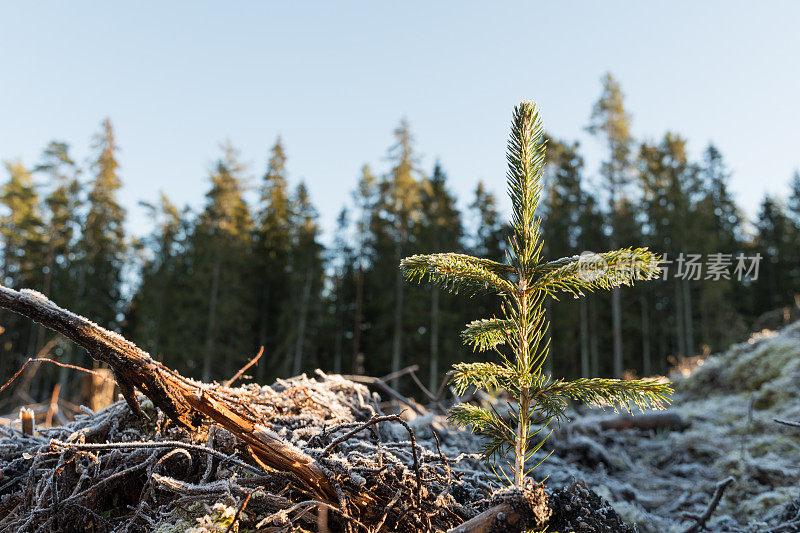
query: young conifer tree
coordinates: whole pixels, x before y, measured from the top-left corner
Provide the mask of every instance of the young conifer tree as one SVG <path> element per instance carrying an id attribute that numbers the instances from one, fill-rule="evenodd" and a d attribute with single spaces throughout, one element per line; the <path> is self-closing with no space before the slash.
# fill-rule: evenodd
<path id="1" fill-rule="evenodd" d="M 535 213 L 541 194 L 545 152 L 543 131 L 537 107 L 532 102 L 522 102 L 514 111 L 507 157 L 508 163 L 507 184 L 512 203 L 511 232 L 505 264 L 461 254 L 449 253 L 411 256 L 403 260 L 400 266 L 407 280 L 429 281 L 446 290 L 471 294 L 487 291 L 497 294 L 501 301 L 501 317 L 472 321 L 461 334 L 465 343 L 479 351 L 496 350 L 502 362 L 457 363 L 452 371 L 454 388 L 461 395 L 471 386 L 491 391 L 506 390 L 512 400 L 509 404 L 511 421 L 490 410 L 466 403 L 456 405 L 448 416 L 458 425 L 471 428 L 486 439 L 482 451 L 487 460 L 513 457 L 513 484 L 519 486 L 529 473 L 525 466 L 550 434 L 543 431 L 551 422 L 563 420 L 570 399 L 601 407 L 609 405 L 629 410 L 633 404 L 640 408 L 663 408 L 672 390 L 667 383 L 653 379 L 625 380 L 599 378 L 568 381 L 553 378 L 542 371 L 549 349 L 546 333 L 548 325 L 543 305 L 544 299 L 566 292 L 577 298 L 596 289 L 608 289 L 655 277 L 660 258 L 645 248 L 627 249 L 547 261 L 541 257 L 542 243 L 539 220 Z"/>

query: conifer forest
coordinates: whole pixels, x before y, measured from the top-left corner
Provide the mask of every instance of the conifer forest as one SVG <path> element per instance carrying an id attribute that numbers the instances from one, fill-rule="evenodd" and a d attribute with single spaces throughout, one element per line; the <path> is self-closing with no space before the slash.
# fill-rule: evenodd
<path id="1" fill-rule="evenodd" d="M 658 136 L 638 136 L 625 78 L 608 71 L 597 80 L 582 127 L 595 146 L 551 133 L 548 99 L 532 93 L 507 104 L 504 174 L 476 177 L 471 192 L 455 186 L 450 163 L 419 141 L 413 114 L 398 120 L 384 152 L 364 153 L 362 170 L 336 186 L 350 191 L 331 228 L 320 213 L 316 188 L 327 176 L 297 175 L 290 134 L 271 139 L 257 154 L 226 141 L 205 157 L 207 173 L 189 177 L 204 188 L 203 202 L 185 204 L 163 192 L 133 206 L 122 200 L 129 149 L 119 141 L 113 114 L 76 139 L 53 130 L 34 158 L 0 151 L 0 531 L 331 532 L 763 532 L 800 532 L 800 170 L 768 178 L 782 184 L 781 195 L 765 190 L 755 211 L 744 207 L 731 184 L 740 177 L 715 142 L 692 143 L 678 121 Z M 133 208 L 146 214 L 147 228 L 130 223 Z M 88 156 L 74 147 L 90 140 Z"/>

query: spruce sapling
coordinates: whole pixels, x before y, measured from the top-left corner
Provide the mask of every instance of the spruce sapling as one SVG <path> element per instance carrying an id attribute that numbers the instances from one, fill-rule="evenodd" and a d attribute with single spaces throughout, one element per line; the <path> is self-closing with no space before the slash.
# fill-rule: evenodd
<path id="1" fill-rule="evenodd" d="M 512 203 L 511 227 L 505 264 L 457 253 L 416 255 L 403 259 L 400 266 L 407 280 L 426 281 L 454 293 L 494 292 L 501 301 L 501 316 L 471 322 L 462 333 L 463 342 L 479 351 L 496 350 L 501 362 L 457 363 L 453 368 L 452 381 L 458 394 L 462 394 L 471 386 L 489 391 L 506 390 L 511 400 L 509 417 L 500 416 L 497 411 L 466 403 L 457 404 L 449 413 L 450 419 L 459 426 L 470 427 L 485 439 L 482 451 L 488 461 L 512 457 L 513 485 L 520 486 L 532 469 L 526 470 L 526 464 L 541 447 L 551 432 L 544 431 L 551 422 L 564 420 L 569 400 L 580 401 L 592 406 L 609 406 L 630 410 L 632 405 L 642 408 L 664 408 L 673 389 L 659 379 L 626 380 L 598 378 L 582 378 L 572 381 L 555 379 L 542 370 L 550 348 L 546 336 L 548 322 L 543 305 L 544 299 L 566 292 L 577 298 L 596 289 L 606 289 L 654 278 L 658 272 L 659 257 L 644 248 L 632 248 L 547 261 L 543 259 L 540 220 L 535 213 L 541 194 L 546 145 L 537 107 L 532 102 L 521 102 L 514 111 L 507 156 L 507 184 Z"/>

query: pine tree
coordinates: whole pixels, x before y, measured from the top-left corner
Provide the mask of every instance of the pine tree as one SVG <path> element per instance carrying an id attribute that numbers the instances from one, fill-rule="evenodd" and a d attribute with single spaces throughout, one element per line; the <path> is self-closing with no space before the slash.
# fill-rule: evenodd
<path id="1" fill-rule="evenodd" d="M 757 283 L 761 288 L 755 308 L 762 311 L 770 311 L 793 302 L 793 296 L 789 277 L 791 269 L 789 264 L 797 247 L 797 242 L 791 242 L 792 234 L 791 223 L 780 201 L 768 195 L 762 201 L 756 224 L 757 233 L 755 241 L 756 250 L 762 257 Z"/>
<path id="2" fill-rule="evenodd" d="M 577 143 L 569 144 L 555 140 L 547 139 L 547 163 L 545 177 L 545 182 L 548 192 L 540 207 L 541 215 L 545 222 L 542 236 L 545 243 L 544 251 L 547 255 L 556 257 L 577 255 L 588 249 L 580 246 L 583 242 L 583 229 L 580 222 L 584 200 L 584 193 L 581 187 L 583 160 L 579 154 Z M 580 368 L 580 375 L 586 376 L 591 375 L 588 336 L 588 315 L 585 298 L 576 302 L 565 302 L 551 310 L 551 321 L 554 325 L 552 347 L 560 354 L 559 361 L 568 369 Z M 580 331 L 580 341 L 577 352 L 574 341 L 574 331 Z"/>
<path id="3" fill-rule="evenodd" d="M 130 335 L 152 355 L 162 361 L 165 354 L 173 355 L 168 347 L 181 328 L 175 326 L 176 318 L 171 312 L 171 308 L 181 308 L 184 298 L 185 287 L 182 279 L 185 275 L 185 270 L 182 265 L 186 251 L 189 229 L 186 216 L 161 192 L 158 204 L 140 203 L 147 209 L 149 219 L 155 223 L 154 231 L 143 240 L 144 249 L 141 260 L 141 282 L 129 309 L 127 320 L 127 327 Z M 181 367 L 180 361 L 175 361 Z"/>
<path id="4" fill-rule="evenodd" d="M 320 294 L 323 276 L 322 247 L 318 241 L 320 230 L 318 224 L 318 214 L 311 202 L 307 187 L 301 182 L 295 190 L 292 199 L 290 266 L 294 325 L 294 339 L 292 375 L 298 375 L 303 370 L 303 358 L 308 346 L 309 328 L 312 316 L 316 316 L 320 307 Z"/>
<path id="5" fill-rule="evenodd" d="M 212 377 L 212 360 L 217 362 L 216 371 L 230 375 L 253 348 L 252 339 L 249 335 L 255 312 L 252 292 L 248 280 L 242 275 L 250 264 L 250 249 L 252 222 L 248 207 L 243 197 L 243 167 L 239 160 L 238 152 L 229 144 L 224 144 L 222 157 L 215 163 L 210 176 L 212 187 L 206 195 L 207 201 L 204 211 L 200 214 L 192 240 L 193 251 L 195 255 L 193 269 L 199 286 L 209 291 L 201 296 L 199 308 L 205 310 L 208 316 L 199 322 L 206 326 L 197 332 L 205 341 L 202 364 L 202 377 L 205 382 Z"/>
<path id="6" fill-rule="evenodd" d="M 418 221 L 420 195 L 419 184 L 416 179 L 416 162 L 413 150 L 413 140 L 409 123 L 403 119 L 394 132 L 396 143 L 390 150 L 389 156 L 393 164 L 389 177 L 383 184 L 384 215 L 389 223 L 391 239 L 394 244 L 394 265 L 398 264 L 407 249 L 414 224 Z M 395 280 L 391 365 L 392 373 L 400 370 L 402 359 L 404 325 L 404 292 L 402 274 L 398 271 Z"/>
<path id="7" fill-rule="evenodd" d="M 280 361 L 285 361 L 289 353 L 288 336 L 282 338 L 277 332 L 290 330 L 291 296 L 289 290 L 289 256 L 291 244 L 291 209 L 286 167 L 287 156 L 280 136 L 273 145 L 261 185 L 254 239 L 255 292 L 259 297 L 257 321 L 257 343 L 265 349 L 265 360 L 257 366 L 258 381 L 265 381 L 268 368 L 280 366 Z"/>
<path id="8" fill-rule="evenodd" d="M 353 336 L 351 366 L 351 371 L 355 374 L 363 373 L 363 358 L 361 342 L 363 326 L 362 322 L 363 318 L 365 274 L 369 252 L 373 242 L 370 224 L 375 204 L 377 182 L 368 165 L 364 165 L 357 189 L 353 196 L 359 215 L 356 225 L 357 245 L 355 273 L 355 296 L 353 326 Z"/>
<path id="9" fill-rule="evenodd" d="M 514 355 L 502 357 L 502 363 L 462 363 L 454 366 L 453 379 L 456 390 L 462 394 L 469 387 L 506 390 L 516 403 L 511 408 L 516 423 L 508 423 L 496 413 L 471 404 L 457 404 L 450 412 L 451 419 L 461 426 L 470 426 L 485 438 L 484 455 L 488 458 L 514 454 L 513 483 L 519 487 L 529 472 L 525 465 L 545 442 L 540 436 L 551 421 L 563 419 L 568 400 L 578 400 L 593 405 L 614 404 L 627 409 L 630 401 L 640 407 L 663 406 L 671 389 L 661 382 L 653 380 L 580 379 L 570 382 L 545 375 L 542 370 L 548 355 L 548 345 L 543 342 L 547 328 L 543 300 L 563 291 L 578 297 L 589 291 L 631 284 L 635 279 L 651 279 L 658 270 L 658 257 L 642 248 L 619 250 L 596 255 L 593 268 L 579 256 L 547 262 L 543 261 L 540 222 L 535 213 L 541 195 L 545 148 L 541 124 L 536 106 L 525 101 L 515 109 L 508 149 L 508 188 L 512 203 L 511 233 L 506 264 L 465 255 L 450 253 L 412 256 L 402 260 L 401 269 L 408 280 L 426 280 L 452 292 L 473 293 L 486 290 L 496 293 L 503 302 L 502 317 L 472 321 L 463 333 L 464 342 L 480 350 L 496 349 L 506 343 Z"/>
<path id="10" fill-rule="evenodd" d="M 9 210 L 0 219 L 0 236 L 2 236 L 2 275 L 0 275 L 0 284 L 15 288 L 29 288 L 41 291 L 43 282 L 42 267 L 44 263 L 46 236 L 38 194 L 34 186 L 31 172 L 19 161 L 5 163 L 10 178 L 0 189 L 0 203 Z M 0 379 L 4 375 L 6 362 L 13 363 L 14 358 L 21 358 L 25 354 L 35 353 L 38 334 L 40 326 L 11 317 L 8 322 L 4 321 L 0 330 Z"/>
<path id="11" fill-rule="evenodd" d="M 101 130 L 95 137 L 93 145 L 97 155 L 92 165 L 94 175 L 88 196 L 88 209 L 79 246 L 81 256 L 80 267 L 81 278 L 77 283 L 83 294 L 80 300 L 82 314 L 110 329 L 119 328 L 119 317 L 123 308 L 122 293 L 122 272 L 128 249 L 124 227 L 125 209 L 117 202 L 116 193 L 122 186 L 118 171 L 119 165 L 116 158 L 117 147 L 110 119 L 105 119 L 101 125 Z"/>
<path id="12" fill-rule="evenodd" d="M 421 190 L 420 205 L 422 214 L 417 240 L 419 247 L 426 252 L 434 252 L 445 246 L 459 246 L 463 232 L 459 211 L 456 206 L 456 199 L 449 191 L 447 185 L 447 177 L 442 168 L 441 164 L 437 162 L 431 177 L 423 180 Z M 439 374 L 439 364 L 442 341 L 440 330 L 447 331 L 451 325 L 458 327 L 453 318 L 453 301 L 446 295 L 442 295 L 437 287 L 430 287 L 430 305 L 422 305 L 424 310 L 430 309 L 429 347 L 430 353 L 428 372 L 428 385 L 430 390 L 434 391 L 438 388 Z"/>
<path id="13" fill-rule="evenodd" d="M 66 143 L 53 141 L 44 150 L 41 161 L 35 168 L 35 172 L 43 174 L 49 179 L 50 192 L 44 200 L 49 212 L 47 223 L 47 256 L 45 266 L 45 282 L 42 291 L 51 299 L 69 305 L 76 300 L 75 287 L 77 282 L 71 268 L 74 259 L 76 241 L 81 231 L 79 213 L 82 203 L 80 196 L 81 186 L 78 180 L 79 170 L 69 154 L 69 149 Z"/>
<path id="14" fill-rule="evenodd" d="M 616 248 L 619 244 L 615 239 L 616 228 L 620 223 L 625 188 L 629 180 L 629 162 L 632 140 L 630 132 L 631 117 L 624 108 L 623 95 L 619 84 L 609 72 L 603 77 L 603 93 L 593 108 L 590 125 L 588 129 L 590 133 L 604 137 L 609 147 L 609 157 L 602 165 L 602 172 L 609 197 L 609 225 L 611 237 L 611 246 Z M 621 377 L 623 370 L 622 325 L 620 295 L 617 288 L 611 290 L 612 307 L 613 357 L 614 376 Z"/>
<path id="15" fill-rule="evenodd" d="M 658 247 L 666 253 L 673 266 L 668 272 L 673 290 L 672 300 L 675 324 L 675 353 L 686 356 L 694 355 L 695 349 L 693 319 L 692 291 L 687 276 L 678 277 L 681 256 L 685 260 L 689 254 L 700 250 L 701 243 L 697 237 L 699 219 L 695 213 L 695 201 L 700 191 L 700 182 L 698 178 L 698 169 L 687 159 L 685 139 L 673 133 L 667 133 L 659 144 L 643 143 L 640 150 L 640 164 L 639 181 L 642 192 L 642 202 L 647 220 L 649 244 Z"/>
<path id="16" fill-rule="evenodd" d="M 12 287 L 42 290 L 42 269 L 46 238 L 45 227 L 38 194 L 33 182 L 32 174 L 20 161 L 4 163 L 9 175 L 9 181 L 3 185 L 0 191 L 0 201 L 9 211 L 0 221 L 0 229 L 3 239 L 3 265 L 4 269 L 2 283 Z"/>

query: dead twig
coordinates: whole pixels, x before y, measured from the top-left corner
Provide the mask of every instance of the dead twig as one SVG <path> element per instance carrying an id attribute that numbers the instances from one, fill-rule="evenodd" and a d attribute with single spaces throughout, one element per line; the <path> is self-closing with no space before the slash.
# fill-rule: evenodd
<path id="1" fill-rule="evenodd" d="M 772 419 L 777 423 L 791 427 L 800 428 L 800 422 L 789 421 L 785 420 L 777 419 Z"/>
<path id="2" fill-rule="evenodd" d="M 41 363 L 45 362 L 54 364 L 60 367 L 76 370 L 90 374 L 91 374 L 105 380 L 114 382 L 114 380 L 101 373 L 78 366 L 59 362 L 48 358 L 29 358 L 13 376 L 0 388 L 0 393 L 4 390 L 19 377 L 29 364 L 34 363 Z"/>
<path id="3" fill-rule="evenodd" d="M 412 409 L 416 414 L 420 415 L 424 414 L 415 404 L 392 388 L 381 378 L 356 375 L 343 375 L 342 377 L 348 380 L 369 385 L 373 385 L 379 388 L 396 400 Z"/>
<path id="4" fill-rule="evenodd" d="M 689 519 L 695 520 L 695 523 L 684 530 L 683 533 L 696 533 L 704 528 L 705 528 L 706 522 L 710 519 L 720 502 L 725 490 L 735 481 L 733 477 L 728 477 L 717 484 L 711 500 L 705 510 L 701 515 L 695 515 L 686 513 L 684 516 Z"/>
<path id="5" fill-rule="evenodd" d="M 372 533 L 378 533 L 383 526 L 391 510 L 400 498 L 402 491 L 398 490 L 390 501 L 385 508 L 381 517 L 378 523 L 374 529 Z"/>
<path id="6" fill-rule="evenodd" d="M 58 413 L 58 399 L 60 394 L 61 384 L 57 382 L 54 387 L 51 395 L 51 399 L 49 405 L 46 415 L 45 422 L 45 427 L 50 427 L 52 423 L 53 416 Z"/>
<path id="7" fill-rule="evenodd" d="M 233 530 L 234 526 L 239 520 L 242 512 L 249 502 L 253 492 L 248 492 L 245 497 L 243 501 L 238 508 L 231 522 L 227 528 L 226 527 L 225 533 L 229 533 Z"/>
<path id="8" fill-rule="evenodd" d="M 356 435 L 358 433 L 371 426 L 381 422 L 392 421 L 399 423 L 404 426 L 409 434 L 412 452 L 413 464 L 417 486 L 417 504 L 421 507 L 421 493 L 422 483 L 419 465 L 415 435 L 411 427 L 398 415 L 394 414 L 390 415 L 376 416 L 334 440 L 322 451 L 322 456 L 325 457 L 331 453 L 335 447 Z"/>
<path id="9" fill-rule="evenodd" d="M 262 345 L 259 351 L 256 356 L 252 359 L 244 366 L 232 377 L 228 380 L 222 383 L 225 387 L 229 387 L 239 378 L 252 366 L 258 362 L 264 351 L 264 347 Z"/>
<path id="10" fill-rule="evenodd" d="M 151 442 L 151 441 L 104 443 L 74 443 L 64 442 L 57 439 L 51 439 L 50 444 L 51 447 L 81 450 L 85 451 L 92 450 L 127 449 L 174 448 L 204 453 L 215 456 L 225 462 L 230 462 L 257 474 L 263 474 L 262 470 L 216 450 L 199 445 L 194 445 L 179 441 L 169 441 Z"/>

